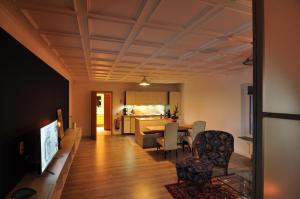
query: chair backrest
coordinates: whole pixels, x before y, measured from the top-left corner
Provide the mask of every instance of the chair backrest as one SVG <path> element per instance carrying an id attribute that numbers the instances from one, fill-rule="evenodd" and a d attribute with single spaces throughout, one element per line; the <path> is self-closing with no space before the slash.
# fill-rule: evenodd
<path id="1" fill-rule="evenodd" d="M 177 137 L 178 127 L 178 123 L 174 122 L 170 122 L 172 123 L 167 123 L 165 126 L 164 136 L 165 146 L 165 150 L 172 150 L 177 149 Z"/>
<path id="2" fill-rule="evenodd" d="M 194 141 L 194 144 L 197 151 L 200 159 L 208 160 L 212 162 L 215 166 L 223 167 L 227 167 L 232 153 L 233 153 L 234 149 L 234 140 L 233 136 L 229 133 L 221 131 L 217 131 L 211 130 L 209 131 L 204 131 L 204 132 L 197 135 Z"/>
<path id="3" fill-rule="evenodd" d="M 205 121 L 195 121 L 193 124 L 191 136 L 193 141 L 197 135 L 201 132 L 204 132 L 205 131 L 206 123 Z"/>

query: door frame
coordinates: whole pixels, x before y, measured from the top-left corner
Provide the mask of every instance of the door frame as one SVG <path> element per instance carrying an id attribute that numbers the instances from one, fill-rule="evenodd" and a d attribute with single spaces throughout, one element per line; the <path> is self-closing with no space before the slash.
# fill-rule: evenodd
<path id="1" fill-rule="evenodd" d="M 97 114 L 91 110 L 91 135 L 92 139 L 96 140 L 97 138 L 97 118 L 96 120 Z M 111 118 L 110 131 L 110 135 L 112 135 L 113 127 L 113 91 L 91 91 L 91 96 L 94 92 L 97 96 L 97 93 L 103 93 L 101 94 L 110 93 L 111 95 L 111 113 Z M 91 99 L 91 109 L 96 109 L 96 104 L 93 105 L 93 101 L 92 96 Z"/>

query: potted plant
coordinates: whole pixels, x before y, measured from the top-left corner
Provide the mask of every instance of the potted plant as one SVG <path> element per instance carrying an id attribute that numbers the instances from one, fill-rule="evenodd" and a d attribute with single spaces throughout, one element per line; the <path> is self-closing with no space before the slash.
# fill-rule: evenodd
<path id="1" fill-rule="evenodd" d="M 177 106 L 176 104 L 173 112 L 171 116 L 172 122 L 176 122 L 178 118 L 179 108 L 178 104 Z"/>

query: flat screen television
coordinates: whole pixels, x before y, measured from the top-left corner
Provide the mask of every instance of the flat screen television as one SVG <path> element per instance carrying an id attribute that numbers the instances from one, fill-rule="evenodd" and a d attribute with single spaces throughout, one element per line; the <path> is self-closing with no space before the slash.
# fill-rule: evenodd
<path id="1" fill-rule="evenodd" d="M 41 151 L 40 162 L 41 160 L 40 169 L 40 173 L 43 174 L 55 156 L 58 151 L 58 123 L 56 119 L 55 121 L 45 126 L 40 129 L 40 146 Z"/>

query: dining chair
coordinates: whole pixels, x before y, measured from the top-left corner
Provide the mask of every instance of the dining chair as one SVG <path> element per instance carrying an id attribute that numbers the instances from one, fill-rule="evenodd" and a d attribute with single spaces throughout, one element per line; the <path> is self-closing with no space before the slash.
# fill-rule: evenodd
<path id="1" fill-rule="evenodd" d="M 177 137 L 178 127 L 178 123 L 174 122 L 170 123 L 168 123 L 165 125 L 164 136 L 156 139 L 157 145 L 157 152 L 160 147 L 163 147 L 165 159 L 166 159 L 166 155 L 167 151 L 169 151 L 176 150 L 176 156 L 177 158 Z"/>
<path id="2" fill-rule="evenodd" d="M 184 136 L 183 138 L 182 147 L 184 151 L 184 145 L 187 144 L 188 144 L 189 147 L 193 155 L 194 155 L 194 150 L 193 143 L 195 139 L 198 134 L 205 131 L 206 123 L 205 121 L 195 121 L 193 124 L 192 129 L 189 129 L 188 131 L 188 135 Z"/>

